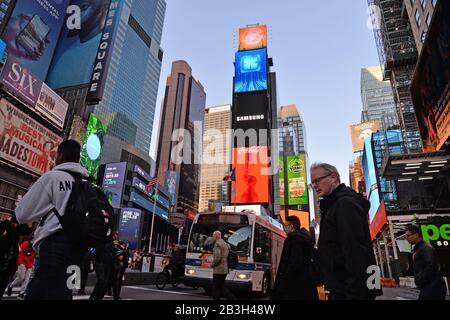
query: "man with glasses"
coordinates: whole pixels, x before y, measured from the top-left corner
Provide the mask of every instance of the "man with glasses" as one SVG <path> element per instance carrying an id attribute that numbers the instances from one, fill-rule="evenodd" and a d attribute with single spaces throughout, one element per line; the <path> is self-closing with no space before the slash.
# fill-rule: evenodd
<path id="1" fill-rule="evenodd" d="M 368 213 L 370 206 L 370 202 L 350 188 L 341 183 L 339 173 L 335 167 L 328 164 L 321 163 L 311 165 L 311 176 L 312 186 L 320 198 L 321 219 L 318 246 L 318 253 L 322 274 L 326 289 L 330 291 L 329 300 L 373 300 L 377 296 L 382 294 L 381 289 L 371 289 L 367 284 L 367 280 L 372 274 L 367 273 L 368 266 L 376 265 L 369 229 Z"/>
<path id="2" fill-rule="evenodd" d="M 413 267 L 415 282 L 416 286 L 420 289 L 419 300 L 445 300 L 446 290 L 446 285 L 440 274 L 436 252 L 434 248 L 424 242 L 420 230 L 418 226 L 412 225 L 406 229 L 405 234 L 407 241 L 414 246 L 413 261 Z"/>

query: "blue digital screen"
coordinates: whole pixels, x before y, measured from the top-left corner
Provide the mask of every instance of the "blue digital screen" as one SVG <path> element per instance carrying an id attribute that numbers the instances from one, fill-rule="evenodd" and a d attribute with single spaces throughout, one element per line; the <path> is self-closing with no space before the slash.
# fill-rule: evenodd
<path id="1" fill-rule="evenodd" d="M 236 53 L 235 62 L 235 74 L 234 93 L 240 93 L 258 91 L 267 90 L 268 85 L 267 84 L 267 49 L 257 49 L 259 50 L 241 51 Z"/>
<path id="2" fill-rule="evenodd" d="M 130 208 L 122 208 L 121 212 L 121 216 L 119 226 L 119 238 L 123 241 L 128 242 L 128 249 L 132 250 L 136 249 L 139 245 L 140 227 L 142 216 L 142 212 L 140 209 Z"/>
<path id="3" fill-rule="evenodd" d="M 376 172 L 374 156 L 372 146 L 372 135 L 365 139 L 365 143 L 363 157 L 363 168 L 365 180 L 366 188 L 366 192 L 367 198 L 370 202 L 370 208 L 369 212 L 370 222 L 373 220 L 380 204 L 380 196 Z"/>

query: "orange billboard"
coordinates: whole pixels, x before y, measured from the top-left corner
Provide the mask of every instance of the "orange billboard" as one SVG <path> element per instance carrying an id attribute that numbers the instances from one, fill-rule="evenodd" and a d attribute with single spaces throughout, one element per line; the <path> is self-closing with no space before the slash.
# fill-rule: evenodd
<path id="1" fill-rule="evenodd" d="M 358 152 L 364 150 L 364 145 L 365 139 L 374 133 L 378 132 L 380 129 L 380 120 L 374 120 L 350 126 L 351 132 L 353 152 Z"/>
<path id="2" fill-rule="evenodd" d="M 300 220 L 301 228 L 305 228 L 308 232 L 309 231 L 310 225 L 310 221 L 309 212 L 305 211 L 291 210 L 290 208 L 288 211 L 288 216 L 296 216 Z M 284 208 L 280 210 L 280 215 L 283 222 L 284 224 L 286 220 L 285 219 L 286 217 Z"/>
<path id="3" fill-rule="evenodd" d="M 254 204 L 258 203 L 260 204 L 269 202 L 269 178 L 268 147 L 242 147 L 233 149 L 233 169 L 235 169 L 236 182 L 232 182 L 232 195 L 231 200 L 233 204 Z"/>
<path id="4" fill-rule="evenodd" d="M 254 49 L 267 48 L 267 28 L 266 24 L 261 26 L 255 26 L 244 28 L 239 29 L 239 51 L 250 50 Z"/>

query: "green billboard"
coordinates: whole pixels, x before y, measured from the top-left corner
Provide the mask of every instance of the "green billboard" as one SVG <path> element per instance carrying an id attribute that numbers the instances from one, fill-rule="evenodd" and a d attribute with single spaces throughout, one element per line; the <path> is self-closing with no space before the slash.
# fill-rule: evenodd
<path id="1" fill-rule="evenodd" d="M 285 188 L 284 169 L 284 165 L 283 156 L 280 156 L 279 159 L 279 189 L 280 205 L 283 206 L 285 205 Z"/>
<path id="2" fill-rule="evenodd" d="M 288 205 L 305 205 L 309 204 L 308 199 L 307 176 L 306 171 L 306 162 L 305 155 L 297 155 L 293 156 L 287 156 L 287 167 L 288 189 Z"/>
<path id="3" fill-rule="evenodd" d="M 83 167 L 86 168 L 90 176 L 97 179 L 98 170 L 101 162 L 103 143 L 104 145 L 104 138 L 106 135 L 108 127 L 102 123 L 95 115 L 91 112 L 88 124 L 86 129 L 86 133 L 82 149 L 81 159 L 80 162 Z"/>

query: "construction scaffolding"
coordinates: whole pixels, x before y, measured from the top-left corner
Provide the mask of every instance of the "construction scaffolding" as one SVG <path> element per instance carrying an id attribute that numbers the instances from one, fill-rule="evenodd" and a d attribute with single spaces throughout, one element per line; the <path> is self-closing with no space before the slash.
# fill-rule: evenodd
<path id="1" fill-rule="evenodd" d="M 416 117 L 410 91 L 410 87 L 418 57 L 418 54 L 416 45 L 407 15 L 403 0 L 368 0 L 369 7 L 371 11 L 374 32 L 380 63 L 383 67 L 384 71 L 384 80 L 390 80 L 393 91 L 398 118 L 403 138 L 406 143 L 408 153 L 422 152 L 422 145 Z"/>

